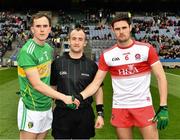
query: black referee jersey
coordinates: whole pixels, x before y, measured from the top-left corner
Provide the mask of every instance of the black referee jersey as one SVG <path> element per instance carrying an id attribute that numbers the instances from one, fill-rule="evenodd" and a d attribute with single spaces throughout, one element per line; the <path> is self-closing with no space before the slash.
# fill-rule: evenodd
<path id="1" fill-rule="evenodd" d="M 67 95 L 71 95 L 80 94 L 80 92 L 84 90 L 92 81 L 93 80 L 98 69 L 98 67 L 96 63 L 88 58 L 83 54 L 83 56 L 82 57 L 78 59 L 74 59 L 69 56 L 69 53 L 65 53 L 59 58 L 54 60 L 52 64 L 51 73 L 51 77 L 50 84 L 53 86 L 57 86 L 57 91 L 61 92 Z M 90 97 L 86 99 L 80 104 L 79 108 L 84 108 L 90 106 L 93 101 L 93 99 L 94 98 Z M 66 106 L 64 102 L 60 100 L 56 100 L 56 105 L 59 107 L 65 108 Z"/>

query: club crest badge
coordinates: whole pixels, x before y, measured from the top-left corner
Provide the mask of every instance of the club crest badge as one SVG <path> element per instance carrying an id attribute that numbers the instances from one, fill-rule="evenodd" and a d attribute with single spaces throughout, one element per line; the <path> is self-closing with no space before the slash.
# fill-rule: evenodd
<path id="1" fill-rule="evenodd" d="M 136 60 L 140 60 L 141 59 L 141 55 L 140 54 L 136 54 L 135 57 Z"/>
<path id="2" fill-rule="evenodd" d="M 28 122 L 28 128 L 32 128 L 33 126 L 33 122 Z"/>

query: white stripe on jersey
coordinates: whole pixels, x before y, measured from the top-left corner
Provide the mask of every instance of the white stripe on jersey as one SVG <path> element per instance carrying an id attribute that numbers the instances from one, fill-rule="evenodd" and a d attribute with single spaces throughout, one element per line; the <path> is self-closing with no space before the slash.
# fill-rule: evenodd
<path id="1" fill-rule="evenodd" d="M 108 66 L 115 66 L 126 65 L 134 63 L 138 63 L 142 62 L 147 61 L 148 57 L 149 47 L 142 45 L 138 45 L 134 44 L 133 47 L 127 48 L 128 49 L 123 49 L 116 47 L 111 50 L 104 53 L 104 57 L 106 62 Z"/>
<path id="2" fill-rule="evenodd" d="M 156 63 L 160 63 L 160 61 L 156 61 L 155 63 L 151 64 L 151 66 L 155 65 Z"/>
<path id="3" fill-rule="evenodd" d="M 32 42 L 31 42 L 27 49 L 27 53 L 32 54 L 35 48 L 35 44 Z"/>
<path id="4" fill-rule="evenodd" d="M 137 108 L 152 105 L 152 100 L 149 88 L 150 80 L 150 73 L 142 76 L 141 76 L 121 79 L 112 77 L 113 94 L 113 105 L 112 103 L 113 108 Z"/>

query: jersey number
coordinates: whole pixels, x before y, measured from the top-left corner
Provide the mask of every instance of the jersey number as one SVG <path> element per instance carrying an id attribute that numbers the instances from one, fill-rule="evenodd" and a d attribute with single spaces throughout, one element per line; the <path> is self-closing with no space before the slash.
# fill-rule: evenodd
<path id="1" fill-rule="evenodd" d="M 125 60 L 129 60 L 129 56 L 127 54 L 125 57 Z"/>

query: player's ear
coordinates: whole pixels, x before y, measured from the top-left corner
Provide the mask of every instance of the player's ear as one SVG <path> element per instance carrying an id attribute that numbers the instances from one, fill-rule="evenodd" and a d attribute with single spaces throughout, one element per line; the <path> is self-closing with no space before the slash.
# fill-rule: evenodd
<path id="1" fill-rule="evenodd" d="M 85 40 L 84 47 L 88 46 L 87 45 L 87 40 Z"/>
<path id="2" fill-rule="evenodd" d="M 110 26 L 111 31 L 114 32 L 114 27 L 112 26 Z"/>
<path id="3" fill-rule="evenodd" d="M 130 25 L 130 33 L 132 30 L 132 25 Z"/>
<path id="4" fill-rule="evenodd" d="M 51 31 L 51 25 L 48 30 L 49 34 Z"/>
<path id="5" fill-rule="evenodd" d="M 32 33 L 34 34 L 34 28 L 32 27 L 30 28 Z"/>

